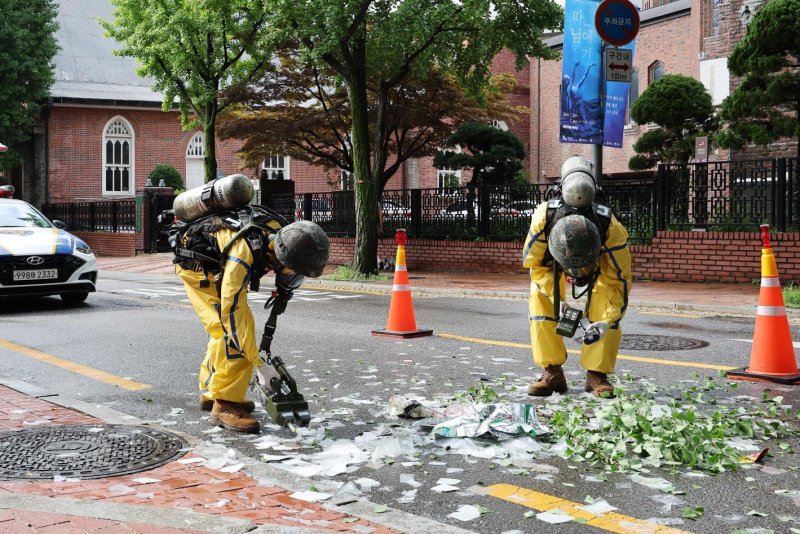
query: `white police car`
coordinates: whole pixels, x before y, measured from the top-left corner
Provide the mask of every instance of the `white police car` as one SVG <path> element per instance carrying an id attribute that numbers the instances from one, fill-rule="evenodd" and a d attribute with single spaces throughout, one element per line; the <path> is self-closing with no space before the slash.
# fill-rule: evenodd
<path id="1" fill-rule="evenodd" d="M 96 259 L 90 247 L 83 241 L 64 230 L 65 225 L 59 221 L 52 222 L 34 207 L 24 201 L 0 197 L 0 297 L 27 295 L 59 295 L 66 303 L 79 303 L 84 301 L 90 292 L 94 292 L 98 271 Z"/>

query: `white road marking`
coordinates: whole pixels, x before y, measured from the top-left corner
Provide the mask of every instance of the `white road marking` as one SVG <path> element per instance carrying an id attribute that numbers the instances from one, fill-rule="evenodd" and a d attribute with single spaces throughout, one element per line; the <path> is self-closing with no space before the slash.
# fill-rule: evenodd
<path id="1" fill-rule="evenodd" d="M 313 302 L 320 301 L 362 298 L 364 296 L 359 294 L 351 295 L 340 294 L 327 291 L 320 291 L 299 289 L 294 292 L 294 296 L 292 300 L 296 300 Z M 134 289 L 122 289 L 110 291 L 113 293 L 122 293 L 151 298 L 172 297 L 181 296 L 185 297 L 186 294 L 183 288 L 136 288 Z M 271 296 L 271 290 L 267 290 L 257 293 L 249 293 L 248 299 L 253 302 L 266 302 Z M 189 302 L 188 299 L 184 298 L 180 302 Z"/>

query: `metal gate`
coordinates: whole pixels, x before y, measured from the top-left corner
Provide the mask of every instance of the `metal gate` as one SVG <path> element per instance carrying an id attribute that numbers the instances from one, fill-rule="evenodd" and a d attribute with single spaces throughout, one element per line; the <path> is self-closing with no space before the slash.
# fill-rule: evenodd
<path id="1" fill-rule="evenodd" d="M 169 227 L 160 225 L 157 218 L 162 211 L 172 209 L 174 199 L 178 195 L 154 192 L 148 192 L 145 197 L 147 205 L 145 221 L 145 251 L 150 253 L 161 252 L 167 252 L 171 250 L 167 239 Z"/>

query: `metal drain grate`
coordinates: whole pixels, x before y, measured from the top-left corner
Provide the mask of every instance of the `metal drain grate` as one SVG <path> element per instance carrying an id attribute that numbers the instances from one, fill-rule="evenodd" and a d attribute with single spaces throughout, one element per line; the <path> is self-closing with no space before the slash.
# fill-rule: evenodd
<path id="1" fill-rule="evenodd" d="M 663 351 L 696 349 L 708 346 L 708 342 L 694 339 L 675 336 L 636 334 L 623 334 L 620 344 L 620 349 L 633 350 Z"/>
<path id="2" fill-rule="evenodd" d="M 10 431 L 0 433 L 0 480 L 23 479 L 52 479 L 56 475 L 85 479 L 93 479 L 137 473 L 163 465 L 185 453 L 189 445 L 180 437 L 166 432 L 144 427 L 120 425 L 69 425 Z"/>

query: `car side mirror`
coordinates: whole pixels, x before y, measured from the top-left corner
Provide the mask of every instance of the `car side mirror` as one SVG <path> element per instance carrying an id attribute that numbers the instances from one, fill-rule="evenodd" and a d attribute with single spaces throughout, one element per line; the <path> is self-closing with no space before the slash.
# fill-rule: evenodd
<path id="1" fill-rule="evenodd" d="M 53 220 L 52 222 L 55 227 L 62 230 L 66 230 L 68 228 L 67 227 L 66 223 L 60 220 Z"/>

